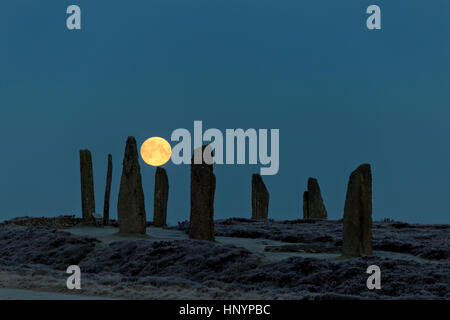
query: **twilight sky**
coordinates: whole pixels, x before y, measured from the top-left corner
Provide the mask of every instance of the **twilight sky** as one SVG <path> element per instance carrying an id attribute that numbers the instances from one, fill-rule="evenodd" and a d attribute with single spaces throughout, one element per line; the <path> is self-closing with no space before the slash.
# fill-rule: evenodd
<path id="1" fill-rule="evenodd" d="M 173 130 L 184 127 L 193 132 L 193 120 L 202 120 L 204 128 L 257 128 L 280 128 L 280 170 L 278 175 L 263 177 L 271 195 L 269 213 L 273 219 L 296 219 L 301 217 L 301 198 L 309 176 L 318 178 L 330 219 L 342 218 L 348 175 L 362 162 L 372 163 L 374 183 L 374 220 L 389 218 L 410 222 L 450 223 L 450 125 L 450 2 L 445 0 L 426 1 L 238 0 L 136 0 L 130 1 L 70 0 L 0 1 L 0 144 L 2 148 L 0 164 L 0 220 L 21 216 L 53 216 L 61 214 L 81 214 L 79 166 L 79 149 L 86 148 L 92 150 L 97 212 L 102 212 L 107 159 L 107 154 L 112 152 L 114 164 L 111 209 L 115 219 L 123 153 L 127 136 L 134 135 L 140 145 L 147 137 L 160 136 L 169 140 Z M 259 171 L 259 165 L 216 166 L 217 183 L 215 209 L 215 218 L 251 216 L 251 174 Z M 189 219 L 189 166 L 164 165 L 168 172 L 170 187 L 168 210 L 168 223 Z M 148 220 L 153 218 L 153 189 L 155 169 L 141 162 Z M 365 10 L 370 3 L 380 5 L 382 12 L 382 31 L 368 31 Z M 69 31 L 66 27 L 66 7 L 71 4 L 80 5 L 82 12 L 82 31 Z"/>

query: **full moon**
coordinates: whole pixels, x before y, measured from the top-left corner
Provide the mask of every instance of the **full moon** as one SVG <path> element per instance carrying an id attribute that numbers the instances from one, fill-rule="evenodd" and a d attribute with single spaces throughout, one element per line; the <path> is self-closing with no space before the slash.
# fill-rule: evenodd
<path id="1" fill-rule="evenodd" d="M 152 166 L 161 166 L 168 162 L 170 159 L 172 152 L 171 146 L 165 139 L 158 137 L 151 137 L 145 141 L 142 145 L 140 150 L 143 161 L 148 164 Z"/>

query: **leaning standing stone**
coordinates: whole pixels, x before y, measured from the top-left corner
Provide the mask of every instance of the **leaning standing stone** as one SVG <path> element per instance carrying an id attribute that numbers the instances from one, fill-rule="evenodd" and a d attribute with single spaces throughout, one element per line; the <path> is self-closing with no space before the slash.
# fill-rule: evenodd
<path id="1" fill-rule="evenodd" d="M 252 219 L 259 220 L 264 220 L 268 218 L 269 194 L 261 176 L 261 175 L 257 174 L 253 174 L 252 179 Z"/>
<path id="2" fill-rule="evenodd" d="M 201 152 L 205 153 L 209 156 L 207 158 L 211 157 L 211 146 L 204 146 L 195 150 L 191 165 L 191 200 L 190 223 L 189 237 L 193 239 L 214 241 L 214 199 L 216 180 L 213 170 L 213 165 L 210 160 L 206 162 L 203 156 L 201 164 L 195 164 L 194 160 L 196 153 Z"/>
<path id="3" fill-rule="evenodd" d="M 80 150 L 80 164 L 81 186 L 82 208 L 82 216 L 84 224 L 95 224 L 95 220 L 93 216 L 95 212 L 95 205 L 94 188 L 93 173 L 92 158 L 90 150 Z"/>
<path id="4" fill-rule="evenodd" d="M 327 219 L 327 211 L 324 205 L 319 185 L 317 179 L 313 178 L 308 178 L 308 190 L 304 193 L 303 200 L 303 209 L 304 219 Z"/>
<path id="5" fill-rule="evenodd" d="M 168 196 L 169 188 L 168 177 L 165 169 L 161 168 L 162 167 L 157 167 L 155 178 L 154 204 L 154 218 L 153 225 L 156 227 L 161 227 L 166 226 L 167 208 Z"/>
<path id="6" fill-rule="evenodd" d="M 118 213 L 119 233 L 124 234 L 146 234 L 146 217 L 144 196 L 138 159 L 138 153 L 136 145 L 136 141 L 134 137 L 128 137 L 123 161 L 123 165 L 118 202 Z"/>
<path id="7" fill-rule="evenodd" d="M 369 164 L 364 164 L 355 169 L 350 176 L 348 186 L 344 211 L 343 238 L 343 247 L 342 252 L 343 256 L 357 257 L 363 255 L 368 255 L 372 254 L 372 179 L 371 168 Z"/>
<path id="8" fill-rule="evenodd" d="M 108 164 L 106 182 L 105 193 L 104 204 L 103 221 L 103 225 L 107 226 L 108 224 L 109 226 L 109 215 L 110 195 L 111 190 L 112 174 L 112 157 L 110 153 L 108 156 Z"/>

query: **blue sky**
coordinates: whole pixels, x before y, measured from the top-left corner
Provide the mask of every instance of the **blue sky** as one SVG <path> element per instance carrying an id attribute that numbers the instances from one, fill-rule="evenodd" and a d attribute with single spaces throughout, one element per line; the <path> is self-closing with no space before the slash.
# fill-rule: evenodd
<path id="1" fill-rule="evenodd" d="M 263 178 L 271 194 L 269 214 L 273 219 L 296 219 L 301 217 L 301 198 L 309 176 L 318 178 L 330 219 L 342 218 L 348 175 L 361 163 L 372 163 L 374 182 L 374 219 L 390 218 L 403 221 L 429 223 L 450 223 L 450 148 L 448 143 L 450 111 L 450 1 L 336 1 L 196 0 L 70 1 L 52 0 L 32 1 L 18 0 L 0 2 L 0 144 L 3 150 L 0 162 L 0 220 L 24 215 L 49 216 L 81 213 L 78 149 L 89 148 L 93 154 L 97 212 L 102 212 L 108 152 L 113 154 L 114 168 L 111 207 L 115 218 L 123 152 L 127 136 L 134 135 L 139 144 L 152 135 L 168 138 L 175 128 L 193 129 L 193 120 L 202 120 L 204 128 L 280 128 L 280 170 L 278 175 Z M 258 166 L 217 166 L 216 219 L 234 216 L 251 217 L 251 174 L 260 171 Z M 189 218 L 189 167 L 167 164 L 170 185 L 168 221 L 172 224 Z M 141 162 L 148 220 L 152 219 L 154 169 Z M 365 9 L 371 4 L 380 5 L 382 13 L 382 30 L 370 31 L 365 27 Z M 66 7 L 71 4 L 80 5 L 82 12 L 82 31 L 69 31 L 66 27 Z"/>

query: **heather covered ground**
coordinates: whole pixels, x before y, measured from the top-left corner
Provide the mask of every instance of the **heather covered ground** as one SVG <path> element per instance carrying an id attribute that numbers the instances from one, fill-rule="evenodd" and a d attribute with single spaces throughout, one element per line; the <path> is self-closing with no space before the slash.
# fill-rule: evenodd
<path id="1" fill-rule="evenodd" d="M 78 264 L 82 271 L 82 290 L 75 292 L 80 295 L 132 299 L 446 299 L 450 299 L 450 225 L 413 225 L 397 222 L 375 222 L 373 228 L 374 256 L 342 260 L 340 256 L 340 248 L 342 244 L 342 221 L 299 220 L 295 221 L 255 221 L 243 219 L 228 219 L 215 222 L 216 242 L 194 241 L 188 239 L 187 232 L 189 225 L 185 222 L 170 228 L 148 228 L 149 237 L 141 238 L 116 236 L 117 227 L 97 228 L 66 225 L 64 230 L 57 230 L 46 224 L 9 223 L 0 226 L 0 287 L 4 288 L 0 297 L 7 295 L 5 288 L 33 290 L 64 294 L 75 293 L 66 289 L 65 283 L 68 276 L 65 272 L 68 265 Z M 371 265 L 378 265 L 382 272 L 382 290 L 371 291 L 366 288 L 367 268 Z"/>

